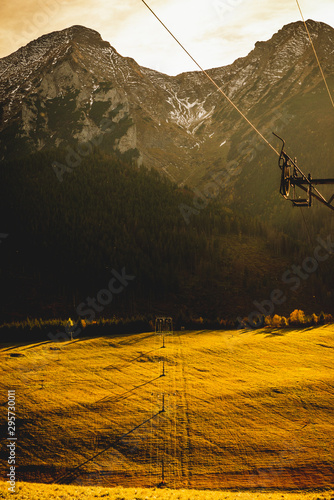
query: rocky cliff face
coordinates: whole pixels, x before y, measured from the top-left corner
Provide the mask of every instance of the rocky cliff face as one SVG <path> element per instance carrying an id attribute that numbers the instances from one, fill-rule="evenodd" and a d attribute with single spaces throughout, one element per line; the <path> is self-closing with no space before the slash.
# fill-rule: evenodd
<path id="1" fill-rule="evenodd" d="M 140 66 L 132 59 L 123 57 L 94 31 L 80 26 L 73 27 L 46 35 L 30 43 L 13 54 L 0 60 L 0 155 L 2 159 L 23 154 L 29 151 L 71 146 L 82 147 L 83 143 L 91 147 L 95 145 L 107 151 L 115 151 L 138 164 L 142 162 L 163 172 L 179 184 L 200 185 L 213 174 L 222 170 L 229 161 L 237 161 L 241 169 L 250 168 L 249 153 L 258 139 L 232 107 L 215 89 L 201 72 L 191 72 L 172 77 Z M 290 125 L 308 119 L 304 105 L 315 107 L 324 97 L 323 83 L 303 23 L 297 22 L 285 26 L 267 42 L 258 42 L 251 53 L 228 66 L 209 70 L 210 75 L 272 143 L 271 130 L 288 129 Z M 334 30 L 326 24 L 308 21 L 309 29 L 324 69 L 332 87 L 333 76 Z M 244 146 L 253 141 L 252 148 Z"/>

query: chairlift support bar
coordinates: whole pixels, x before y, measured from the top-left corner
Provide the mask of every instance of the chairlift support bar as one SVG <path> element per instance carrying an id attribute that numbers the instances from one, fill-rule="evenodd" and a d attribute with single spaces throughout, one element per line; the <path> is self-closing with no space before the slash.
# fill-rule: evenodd
<path id="1" fill-rule="evenodd" d="M 318 185 L 325 185 L 334 184 L 334 179 L 312 179 L 311 174 L 307 176 L 303 173 L 297 164 L 297 159 L 293 160 L 284 150 L 285 145 L 285 141 L 275 133 L 273 133 L 276 137 L 282 141 L 282 146 L 278 163 L 281 170 L 281 175 L 280 194 L 286 199 L 292 202 L 294 206 L 307 207 L 312 207 L 312 198 L 314 198 L 332 210 L 334 210 L 334 206 L 332 203 L 334 200 L 334 193 L 330 199 L 326 200 L 324 196 L 313 186 Z M 295 190 L 296 186 L 308 194 L 307 199 L 295 198 L 289 198 L 290 190 L 291 186 Z"/>
<path id="2" fill-rule="evenodd" d="M 311 183 L 312 185 L 327 184 L 334 184 L 334 179 L 315 179 L 311 178 Z M 309 184 L 309 181 L 307 180 L 301 180 L 297 179 L 295 182 L 295 184 L 299 186 L 305 184 Z"/>

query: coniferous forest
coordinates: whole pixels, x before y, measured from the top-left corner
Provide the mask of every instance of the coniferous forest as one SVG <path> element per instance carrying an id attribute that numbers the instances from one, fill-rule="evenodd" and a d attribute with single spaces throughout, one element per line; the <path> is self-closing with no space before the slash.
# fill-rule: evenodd
<path id="1" fill-rule="evenodd" d="M 224 200 L 218 197 L 206 203 L 196 199 L 189 188 L 179 188 L 156 171 L 132 165 L 117 157 L 96 152 L 82 160 L 79 166 L 57 177 L 54 164 L 64 165 L 66 151 L 35 154 L 25 159 L 1 163 L 1 232 L 7 235 L 1 244 L 1 280 L 3 292 L 1 311 L 3 320 L 23 319 L 28 316 L 45 318 L 77 316 L 78 306 L 107 286 L 115 270 L 134 277 L 123 292 L 95 313 L 105 317 L 156 314 L 181 314 L 186 317 L 231 318 L 249 313 L 254 309 L 253 300 L 262 301 L 269 297 L 272 290 L 279 287 L 280 276 L 290 265 L 308 255 L 304 244 L 245 213 L 237 215 L 224 205 Z M 291 292 L 284 303 L 274 312 L 289 314 L 294 307 L 302 306 L 307 311 L 318 312 L 314 298 L 321 295 L 322 303 L 330 305 L 329 268 L 324 262 L 321 269 L 295 292 Z"/>

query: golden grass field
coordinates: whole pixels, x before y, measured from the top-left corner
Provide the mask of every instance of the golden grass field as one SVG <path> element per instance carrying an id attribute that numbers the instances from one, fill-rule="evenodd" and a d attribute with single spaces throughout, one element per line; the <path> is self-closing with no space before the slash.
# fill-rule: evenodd
<path id="1" fill-rule="evenodd" d="M 179 332 L 166 337 L 163 349 L 161 336 L 152 333 L 92 339 L 79 339 L 61 343 L 45 342 L 29 345 L 1 345 L 1 426 L 6 440 L 6 401 L 8 388 L 16 391 L 17 480 L 51 485 L 18 484 L 16 498 L 70 498 L 157 499 L 260 499 L 331 498 L 334 485 L 333 454 L 333 367 L 334 329 L 333 325 L 301 330 L 213 331 Z M 8 471 L 6 452 L 3 446 L 0 457 L 1 478 L 5 478 Z M 204 488 L 214 490 L 239 489 L 238 493 L 227 492 L 190 492 Z M 167 489 L 153 489 L 162 481 L 162 472 Z M 67 487 L 52 483 L 71 483 L 71 493 L 65 493 Z M 119 487 L 151 488 L 151 490 L 124 490 Z M 34 497 L 28 488 L 38 488 L 39 494 Z M 97 486 L 88 490 L 81 493 L 81 486 Z M 253 488 L 265 489 L 267 493 L 255 492 Z M 296 490 L 319 490 L 303 494 Z M 47 488 L 58 488 L 51 494 Z M 100 487 L 118 487 L 105 490 Z"/>
<path id="2" fill-rule="evenodd" d="M 59 499 L 66 500 L 86 500 L 100 498 L 114 500 L 302 500 L 333 500 L 334 491 L 320 492 L 304 492 L 300 491 L 292 493 L 290 492 L 262 492 L 252 491 L 244 492 L 216 491 L 182 490 L 130 488 L 117 487 L 113 488 L 72 486 L 56 485 L 50 485 L 31 483 L 17 483 L 17 493 L 8 493 L 4 482 L 0 482 L 0 498 L 8 500 L 14 498 L 18 500 L 55 500 Z"/>

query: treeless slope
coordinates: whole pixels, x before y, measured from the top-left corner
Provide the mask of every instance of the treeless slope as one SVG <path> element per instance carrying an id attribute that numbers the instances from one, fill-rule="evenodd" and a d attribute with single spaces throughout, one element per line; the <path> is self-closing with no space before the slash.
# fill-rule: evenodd
<path id="1" fill-rule="evenodd" d="M 1 350 L 1 396 L 5 405 L 8 389 L 16 389 L 17 421 L 17 479 L 41 482 L 137 486 L 156 486 L 164 478 L 166 485 L 173 488 L 272 488 L 281 489 L 319 488 L 334 487 L 333 461 L 333 326 L 301 330 L 270 330 L 218 332 L 209 331 L 176 333 L 165 338 L 165 349 L 160 336 L 148 334 L 109 338 L 84 339 L 56 344 L 49 342 L 34 345 L 4 346 Z M 8 468 L 6 450 L 1 453 L 1 473 L 5 474 Z M 1 422 L 6 436 L 6 405 L 2 407 Z"/>

